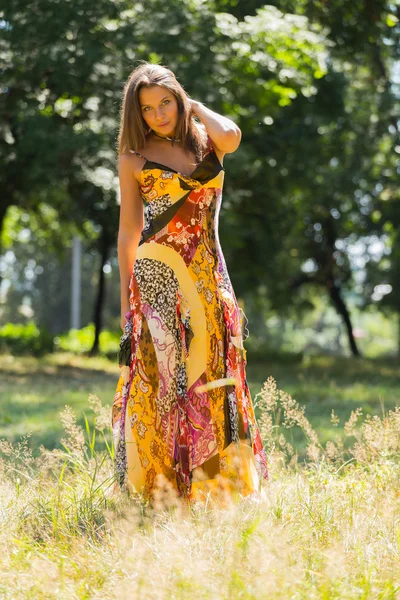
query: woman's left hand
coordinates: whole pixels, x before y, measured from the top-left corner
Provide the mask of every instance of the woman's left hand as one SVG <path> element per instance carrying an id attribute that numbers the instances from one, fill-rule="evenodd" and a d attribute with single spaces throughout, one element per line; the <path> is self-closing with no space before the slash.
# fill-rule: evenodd
<path id="1" fill-rule="evenodd" d="M 198 103 L 197 101 L 192 99 L 193 98 L 188 98 L 188 99 L 190 106 L 190 112 L 191 116 L 193 115 L 197 115 L 196 108 L 197 110 Z"/>

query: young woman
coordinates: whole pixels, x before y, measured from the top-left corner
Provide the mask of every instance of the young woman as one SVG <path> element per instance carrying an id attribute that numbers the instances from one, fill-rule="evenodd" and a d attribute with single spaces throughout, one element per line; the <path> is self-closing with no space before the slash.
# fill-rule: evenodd
<path id="1" fill-rule="evenodd" d="M 260 492 L 262 480 L 268 478 L 267 463 L 246 379 L 242 329 L 243 317 L 233 290 L 218 238 L 218 221 L 224 177 L 223 160 L 225 153 L 235 152 L 240 142 L 241 132 L 234 122 L 189 98 L 171 70 L 163 66 L 143 63 L 130 74 L 124 90 L 119 137 L 119 172 L 121 199 L 118 247 L 121 287 L 121 349 L 119 359 L 121 370 L 114 401 L 112 420 L 114 437 L 116 474 L 120 487 L 151 496 L 160 480 L 168 481 L 178 495 L 190 501 L 219 496 L 220 490 L 229 490 L 241 496 Z"/>

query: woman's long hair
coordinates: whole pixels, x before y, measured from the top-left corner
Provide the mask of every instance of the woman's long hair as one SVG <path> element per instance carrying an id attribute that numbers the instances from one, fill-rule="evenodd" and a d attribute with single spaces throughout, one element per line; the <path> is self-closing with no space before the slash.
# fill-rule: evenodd
<path id="1" fill-rule="evenodd" d="M 185 149 L 194 153 L 196 160 L 200 162 L 207 147 L 207 135 L 205 130 L 197 125 L 191 112 L 186 93 L 170 69 L 162 65 L 145 62 L 134 69 L 131 73 L 125 85 L 121 110 L 120 127 L 118 138 L 118 154 L 127 153 L 130 149 L 137 150 L 145 146 L 146 137 L 151 131 L 143 118 L 139 99 L 139 90 L 144 86 L 160 85 L 166 88 L 176 97 L 178 105 L 178 118 L 175 133 L 176 138 L 182 140 Z"/>

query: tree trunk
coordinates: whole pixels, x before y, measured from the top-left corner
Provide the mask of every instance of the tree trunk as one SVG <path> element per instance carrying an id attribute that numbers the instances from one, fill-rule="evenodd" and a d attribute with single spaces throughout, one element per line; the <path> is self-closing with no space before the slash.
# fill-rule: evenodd
<path id="1" fill-rule="evenodd" d="M 361 356 L 359 351 L 353 334 L 353 330 L 351 322 L 350 314 L 342 297 L 340 287 L 335 284 L 331 279 L 328 283 L 328 292 L 331 299 L 336 309 L 340 315 L 343 319 L 346 329 L 348 337 L 349 343 L 353 356 L 357 357 Z"/>
<path id="2" fill-rule="evenodd" d="M 0 259 L 2 255 L 2 253 L 3 255 L 1 242 L 3 229 L 5 217 L 7 212 L 8 206 L 6 206 L 0 205 Z M 2 282 L 1 272 L 0 270 L 0 286 Z"/>
<path id="3" fill-rule="evenodd" d="M 102 327 L 102 315 L 105 296 L 105 281 L 104 266 L 109 256 L 110 244 L 109 239 L 104 230 L 101 237 L 101 258 L 99 270 L 99 277 L 96 302 L 93 320 L 95 327 L 95 336 L 93 345 L 90 351 L 90 357 L 99 353 L 99 338 Z"/>
<path id="4" fill-rule="evenodd" d="M 325 233 L 327 246 L 326 269 L 326 282 L 329 295 L 337 311 L 342 318 L 345 325 L 352 354 L 358 358 L 360 355 L 353 333 L 350 315 L 341 293 L 341 286 L 335 283 L 335 273 L 336 263 L 334 257 L 336 238 L 337 240 L 336 230 L 334 220 L 330 213 L 328 213 L 325 223 L 324 229 Z"/>
<path id="5" fill-rule="evenodd" d="M 326 285 L 330 299 L 338 313 L 342 318 L 346 327 L 350 347 L 353 355 L 357 357 L 361 356 L 359 351 L 353 334 L 350 314 L 341 295 L 340 287 L 333 283 L 332 279 L 327 279 Z M 305 284 L 324 285 L 322 281 L 317 280 L 305 274 L 301 274 L 290 282 L 290 288 L 295 289 L 300 287 Z M 400 315 L 399 317 L 399 354 L 400 352 Z"/>

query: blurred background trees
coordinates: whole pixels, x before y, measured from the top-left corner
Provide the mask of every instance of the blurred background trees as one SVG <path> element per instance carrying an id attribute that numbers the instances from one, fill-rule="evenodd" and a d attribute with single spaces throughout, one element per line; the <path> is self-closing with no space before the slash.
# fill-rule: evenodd
<path id="1" fill-rule="evenodd" d="M 237 121 L 243 132 L 242 142 L 236 153 L 225 157 L 226 178 L 219 233 L 233 284 L 249 319 L 250 342 L 254 351 L 280 350 L 361 353 L 396 352 L 400 318 L 400 284 L 399 191 L 400 155 L 399 123 L 400 45 L 400 2 L 381 0 L 277 0 L 266 5 L 257 2 L 182 0 L 141 2 L 76 0 L 71 4 L 48 0 L 3 0 L 0 16 L 1 87 L 0 102 L 1 197 L 0 202 L 0 325 L 34 322 L 39 330 L 49 331 L 59 344 L 70 328 L 71 249 L 73 236 L 80 236 L 83 244 L 81 325 L 94 324 L 90 345 L 97 352 L 104 327 L 119 337 L 119 282 L 116 253 L 118 218 L 118 189 L 116 140 L 123 83 L 140 59 L 165 64 L 174 71 L 189 95 Z"/>

